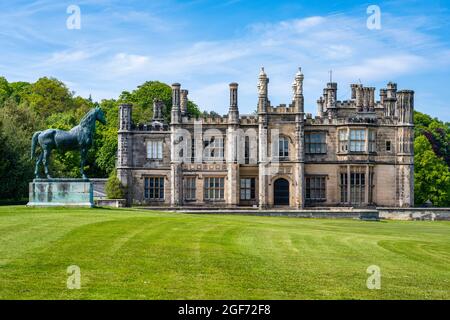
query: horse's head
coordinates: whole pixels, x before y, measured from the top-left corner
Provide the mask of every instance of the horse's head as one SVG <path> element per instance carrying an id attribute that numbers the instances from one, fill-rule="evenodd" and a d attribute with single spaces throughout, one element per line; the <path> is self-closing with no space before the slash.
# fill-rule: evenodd
<path id="1" fill-rule="evenodd" d="M 104 125 L 106 125 L 106 120 L 105 115 L 103 111 L 100 107 L 96 107 L 95 109 L 96 119 L 97 120 L 103 124 Z"/>

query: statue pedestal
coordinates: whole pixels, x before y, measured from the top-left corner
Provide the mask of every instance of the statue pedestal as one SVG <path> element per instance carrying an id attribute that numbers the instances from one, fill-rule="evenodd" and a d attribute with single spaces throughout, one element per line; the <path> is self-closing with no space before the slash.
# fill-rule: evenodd
<path id="1" fill-rule="evenodd" d="M 34 179 L 29 185 L 29 201 L 27 206 L 66 206 L 89 207 L 94 207 L 93 194 L 93 185 L 88 179 L 74 179 L 64 178 L 62 179 Z"/>

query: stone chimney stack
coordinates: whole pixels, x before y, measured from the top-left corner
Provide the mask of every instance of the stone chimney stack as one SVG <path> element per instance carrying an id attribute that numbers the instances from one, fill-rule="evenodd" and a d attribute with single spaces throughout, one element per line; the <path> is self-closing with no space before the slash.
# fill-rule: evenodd
<path id="1" fill-rule="evenodd" d="M 395 99 L 396 97 L 397 88 L 397 84 L 395 83 L 389 82 L 387 85 L 387 98 L 391 99 Z"/>
<path id="2" fill-rule="evenodd" d="M 385 100 L 387 96 L 387 89 L 380 89 L 380 101 L 383 106 L 384 106 Z"/>
<path id="3" fill-rule="evenodd" d="M 324 102 L 325 102 L 323 98 L 324 97 L 320 97 L 319 101 L 318 99 L 317 102 L 317 113 L 319 117 L 323 117 L 324 113 Z"/>
<path id="4" fill-rule="evenodd" d="M 172 85 L 172 101 L 171 120 L 172 124 L 180 123 L 181 118 L 180 99 L 180 89 L 181 85 L 179 83 L 175 83 L 173 84 Z"/>
<path id="5" fill-rule="evenodd" d="M 397 115 L 396 109 L 397 93 L 397 84 L 395 83 L 389 82 L 387 85 L 385 102 L 386 116 L 391 117 L 393 117 Z"/>
<path id="6" fill-rule="evenodd" d="M 363 111 L 364 99 L 364 95 L 363 88 L 362 84 L 357 84 L 355 88 L 355 101 L 358 112 L 359 112 Z"/>
<path id="7" fill-rule="evenodd" d="M 376 88 L 374 87 L 370 87 L 368 88 L 369 98 L 369 110 L 370 112 L 374 112 L 375 104 L 375 92 Z"/>
<path id="8" fill-rule="evenodd" d="M 363 110 L 364 112 L 368 112 L 369 108 L 369 98 L 370 94 L 369 89 L 368 87 L 363 87 Z"/>
<path id="9" fill-rule="evenodd" d="M 328 92 L 326 88 L 324 89 L 323 90 L 323 111 L 324 113 L 327 112 L 327 108 L 328 98 Z"/>
<path id="10" fill-rule="evenodd" d="M 238 124 L 239 122 L 238 98 L 238 83 L 231 83 L 229 84 L 230 94 L 230 103 L 228 115 L 228 119 L 229 123 Z"/>
<path id="11" fill-rule="evenodd" d="M 354 100 L 356 99 L 356 91 L 358 87 L 358 84 L 351 84 L 351 99 Z"/>
<path id="12" fill-rule="evenodd" d="M 181 114 L 182 116 L 186 116 L 188 113 L 187 105 L 188 103 L 188 90 L 184 89 L 182 90 L 181 91 L 181 103 L 180 101 Z"/>
<path id="13" fill-rule="evenodd" d="M 163 121 L 163 116 L 162 111 L 164 104 L 162 101 L 155 98 L 153 101 L 153 121 Z"/>

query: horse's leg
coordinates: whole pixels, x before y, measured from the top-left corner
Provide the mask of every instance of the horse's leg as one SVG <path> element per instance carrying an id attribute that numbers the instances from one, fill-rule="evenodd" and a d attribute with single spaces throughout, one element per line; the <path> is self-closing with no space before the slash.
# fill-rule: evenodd
<path id="1" fill-rule="evenodd" d="M 39 156 L 37 158 L 35 166 L 35 170 L 34 175 L 35 173 L 35 178 L 39 179 L 39 166 L 43 159 L 43 153 L 41 152 Z"/>
<path id="2" fill-rule="evenodd" d="M 80 151 L 80 172 L 83 179 L 88 179 L 86 175 L 85 176 L 84 167 L 87 153 L 87 149 L 83 148 L 81 148 Z"/>
<path id="3" fill-rule="evenodd" d="M 47 179 L 51 179 L 51 175 L 50 177 L 48 166 L 50 153 L 51 153 L 51 149 L 44 148 L 43 157 L 44 166 L 46 177 L 47 175 Z"/>

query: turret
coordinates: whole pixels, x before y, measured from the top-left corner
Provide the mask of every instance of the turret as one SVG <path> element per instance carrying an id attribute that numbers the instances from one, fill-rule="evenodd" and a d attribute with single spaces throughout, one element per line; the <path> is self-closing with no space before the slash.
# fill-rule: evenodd
<path id="1" fill-rule="evenodd" d="M 264 67 L 262 67 L 258 78 L 258 87 L 257 85 L 258 91 L 258 112 L 261 113 L 265 113 L 267 112 L 268 102 L 268 87 L 269 79 L 266 74 L 264 70 Z"/>
<path id="2" fill-rule="evenodd" d="M 118 135 L 117 158 L 117 176 L 124 188 L 126 194 L 125 196 L 127 205 L 131 205 L 132 201 L 132 189 L 130 188 L 131 174 L 129 167 L 133 165 L 133 154 L 132 149 L 133 143 L 133 139 L 131 131 L 132 129 L 132 104 L 121 104 L 119 107 L 119 126 Z"/>
<path id="3" fill-rule="evenodd" d="M 396 97 L 397 89 L 397 84 L 390 82 L 387 85 L 385 101 L 385 115 L 392 118 L 397 115 L 395 105 L 396 107 L 396 103 L 397 99 Z"/>
<path id="4" fill-rule="evenodd" d="M 131 130 L 132 116 L 132 105 L 130 104 L 121 104 L 119 107 L 119 131 L 127 131 Z"/>
<path id="5" fill-rule="evenodd" d="M 414 100 L 414 91 L 410 90 L 403 90 L 397 92 L 397 107 L 398 119 L 400 123 L 411 124 L 413 124 Z"/>
<path id="6" fill-rule="evenodd" d="M 296 112 L 300 113 L 304 113 L 304 105 L 303 88 L 303 84 L 304 76 L 301 71 L 301 68 L 299 68 L 297 73 L 296 74 L 294 82 L 292 86 L 293 90 L 293 100 Z"/>
<path id="7" fill-rule="evenodd" d="M 326 99 L 327 109 L 330 108 L 334 108 L 336 107 L 337 93 L 337 83 L 333 82 L 329 82 L 331 83 L 327 83 L 327 85 L 326 92 L 327 90 Z"/>

